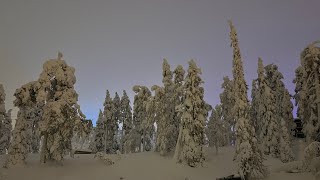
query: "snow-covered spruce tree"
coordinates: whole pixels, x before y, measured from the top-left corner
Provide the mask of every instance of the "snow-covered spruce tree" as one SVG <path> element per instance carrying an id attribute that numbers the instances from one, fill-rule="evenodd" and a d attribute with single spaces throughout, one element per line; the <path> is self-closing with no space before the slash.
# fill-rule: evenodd
<path id="1" fill-rule="evenodd" d="M 286 122 L 288 130 L 292 129 L 294 125 L 292 112 L 293 108 L 293 106 L 291 100 L 291 96 L 289 92 L 286 88 L 284 83 L 283 82 L 283 76 L 281 72 L 279 72 L 277 65 L 271 64 L 270 64 L 265 67 L 266 77 L 266 81 L 268 85 L 272 90 L 275 97 L 276 113 L 276 118 L 279 119 L 283 118 Z"/>
<path id="2" fill-rule="evenodd" d="M 2 154 L 6 154 L 7 149 L 8 150 L 11 137 L 12 124 L 11 117 L 11 108 L 6 114 L 5 105 L 5 94 L 2 83 L 1 85 L 0 83 L 0 125 L 1 123 L 0 130 L 0 155 Z"/>
<path id="3" fill-rule="evenodd" d="M 228 143 L 234 145 L 235 139 L 235 121 L 232 110 L 235 101 L 233 98 L 235 97 L 232 95 L 233 91 L 233 80 L 230 80 L 228 76 L 225 76 L 223 79 L 222 87 L 223 91 L 220 95 L 220 98 L 222 110 L 222 114 L 224 118 L 225 122 L 228 132 L 226 135 L 226 136 Z"/>
<path id="4" fill-rule="evenodd" d="M 178 135 L 178 126 L 179 122 L 175 122 L 175 117 L 174 119 L 175 111 L 175 99 L 174 95 L 175 86 L 172 79 L 173 79 L 173 74 L 170 69 L 170 65 L 168 63 L 166 59 L 164 59 L 162 68 L 163 70 L 163 79 L 162 81 L 164 85 L 163 89 L 164 91 L 164 95 L 161 100 L 163 111 L 164 113 L 159 114 L 159 118 L 157 124 L 157 129 L 158 127 L 157 134 L 157 149 L 160 153 L 160 155 L 166 155 L 168 152 L 173 151 L 176 144 L 177 139 Z"/>
<path id="5" fill-rule="evenodd" d="M 141 124 L 142 129 L 144 129 L 143 140 L 144 138 L 143 144 L 144 142 L 143 146 L 145 151 L 149 151 L 153 148 L 152 144 L 153 138 L 154 140 L 155 129 L 154 125 L 156 118 L 156 107 L 155 102 L 156 104 L 155 97 L 156 96 L 150 96 L 148 100 L 144 102 L 144 104 L 146 111 L 146 118 Z"/>
<path id="6" fill-rule="evenodd" d="M 319 73 L 320 65 L 320 47 L 316 46 L 320 42 L 314 42 L 308 46 L 302 51 L 301 56 L 301 65 L 296 71 L 296 77 L 294 81 L 296 84 L 296 93 L 295 97 L 298 105 L 298 116 L 303 120 L 304 126 L 303 130 L 309 143 L 315 140 L 320 130 L 320 77 Z"/>
<path id="7" fill-rule="evenodd" d="M 146 120 L 147 112 L 146 114 L 146 109 L 144 105 L 145 102 L 148 101 L 149 97 L 151 96 L 151 92 L 150 91 L 147 87 L 137 85 L 133 87 L 133 90 L 136 94 L 134 98 L 133 118 L 133 128 L 130 133 L 130 144 L 136 148 L 134 149 L 138 149 L 138 152 L 144 151 L 146 147 L 140 147 L 144 144 L 144 140 L 143 138 L 145 134 L 149 133 L 145 131 L 147 130 L 141 127 L 141 123 Z"/>
<path id="8" fill-rule="evenodd" d="M 185 79 L 184 89 L 185 89 L 184 101 L 183 105 L 180 110 L 182 113 L 182 123 L 180 127 L 182 130 L 179 131 L 179 137 L 174 157 L 179 162 L 185 163 L 192 167 L 196 167 L 202 164 L 205 158 L 203 152 L 204 136 L 205 120 L 204 113 L 204 109 L 203 90 L 201 90 L 201 85 L 203 82 L 200 77 L 201 69 L 197 67 L 196 63 L 192 59 L 189 63 L 188 73 Z"/>
<path id="9" fill-rule="evenodd" d="M 232 109 L 236 123 L 235 127 L 236 133 L 236 139 L 235 148 L 236 146 L 235 158 L 234 158 L 238 166 L 238 172 L 242 178 L 247 179 L 256 178 L 260 178 L 266 176 L 266 169 L 263 163 L 263 156 L 261 151 L 258 146 L 257 138 L 255 136 L 255 131 L 250 123 L 249 116 L 249 105 L 247 95 L 247 86 L 244 77 L 243 65 L 239 48 L 237 34 L 235 29 L 231 21 L 229 21 L 230 29 L 231 46 L 233 49 L 233 88 L 234 90 L 232 94 L 235 101 L 233 109 Z"/>
<path id="10" fill-rule="evenodd" d="M 34 96 L 30 96 L 31 88 L 33 82 L 24 85 L 20 88 L 15 91 L 14 95 L 16 98 L 14 101 L 14 105 L 19 108 L 16 122 L 15 127 L 13 131 L 13 136 L 8 151 L 8 157 L 5 164 L 5 167 L 22 166 L 26 164 L 25 160 L 29 151 L 30 145 L 30 125 L 33 118 L 33 112 L 31 107 L 33 104 Z"/>
<path id="11" fill-rule="evenodd" d="M 278 142 L 281 141 L 280 146 L 274 146 L 278 147 L 278 155 L 283 162 L 293 161 L 293 154 L 291 144 L 291 140 L 292 140 L 290 131 L 293 127 L 293 117 L 292 113 L 293 107 L 291 100 L 291 97 L 283 82 L 282 83 L 283 75 L 278 70 L 278 66 L 271 64 L 265 67 L 266 76 L 265 79 L 267 84 L 270 88 L 274 98 L 273 106 L 275 107 L 274 115 L 277 123 L 276 128 L 278 132 Z"/>
<path id="12" fill-rule="evenodd" d="M 67 64 L 62 58 L 62 54 L 58 53 L 57 59 L 52 59 L 45 62 L 43 66 L 43 70 L 38 80 L 39 84 L 39 89 L 37 99 L 37 103 L 43 103 L 43 115 L 39 123 L 40 134 L 43 136 L 42 141 L 41 155 L 40 159 L 42 163 L 44 163 L 49 160 L 59 163 L 63 160 L 63 157 L 66 152 L 71 151 L 71 139 L 73 135 L 73 131 L 76 126 L 80 125 L 85 117 L 80 110 L 80 106 L 77 104 L 78 96 L 74 88 L 75 82 L 76 84 L 75 69 Z"/>
<path id="13" fill-rule="evenodd" d="M 96 123 L 95 134 L 94 142 L 95 145 L 94 152 L 104 152 L 105 148 L 104 149 L 105 141 L 105 136 L 106 130 L 105 132 L 104 124 L 105 122 L 103 113 L 100 108 L 98 119 Z"/>
<path id="14" fill-rule="evenodd" d="M 264 68 L 263 63 L 261 58 L 259 58 L 258 63 L 258 95 L 258 99 L 254 100 L 258 102 L 257 120 L 258 118 L 261 125 L 260 137 L 264 153 L 270 155 L 274 157 L 278 157 L 279 149 L 278 150 L 279 140 L 279 124 L 276 118 L 276 109 L 275 104 L 276 100 L 272 90 L 267 84 L 265 79 Z"/>
<path id="15" fill-rule="evenodd" d="M 160 152 L 160 146 L 161 142 L 159 134 L 161 134 L 161 132 L 165 127 L 164 128 L 163 118 L 164 118 L 163 114 L 165 113 L 165 109 L 163 105 L 164 104 L 164 100 L 165 94 L 164 88 L 157 85 L 153 85 L 151 88 L 152 91 L 154 91 L 154 100 L 155 116 L 155 121 L 157 126 L 156 137 L 156 146 L 155 151 Z"/>
<path id="16" fill-rule="evenodd" d="M 125 90 L 123 90 L 123 95 L 120 102 L 120 122 L 123 124 L 122 129 L 121 147 L 121 152 L 123 153 L 127 152 L 125 150 L 125 146 L 124 146 L 128 138 L 129 133 L 131 130 L 133 126 L 132 117 L 132 109 L 130 105 L 130 100 Z"/>
<path id="17" fill-rule="evenodd" d="M 176 69 L 175 69 L 173 73 L 174 75 L 174 83 L 175 89 L 174 91 L 175 107 L 181 106 L 183 104 L 184 90 L 184 81 L 185 71 L 181 65 L 178 65 Z M 175 111 L 174 118 L 175 119 L 174 121 L 176 124 L 178 130 L 181 122 L 181 113 L 177 111 Z"/>
<path id="18" fill-rule="evenodd" d="M 221 105 L 216 105 L 214 109 L 212 111 L 211 116 L 207 124 L 206 132 L 209 142 L 209 147 L 214 147 L 216 148 L 216 152 L 218 155 L 218 148 L 222 146 L 224 144 L 225 138 L 225 127 L 223 123 L 222 109 Z"/>
<path id="19" fill-rule="evenodd" d="M 114 141 L 116 149 L 120 149 L 120 138 L 119 133 L 121 134 L 120 130 L 119 132 L 120 116 L 120 98 L 117 92 L 116 91 L 115 96 L 113 99 L 113 103 L 114 109 L 113 113 L 114 119 L 117 124 L 118 127 L 115 132 L 115 137 Z"/>
<path id="20" fill-rule="evenodd" d="M 116 134 L 118 130 L 118 124 L 114 115 L 115 109 L 113 101 L 108 90 L 106 92 L 106 96 L 104 104 L 104 114 L 105 120 L 104 124 L 105 130 L 105 136 L 104 141 L 105 139 L 105 146 L 104 144 L 105 149 L 105 153 L 110 154 L 116 153 L 117 148 L 116 138 Z"/>

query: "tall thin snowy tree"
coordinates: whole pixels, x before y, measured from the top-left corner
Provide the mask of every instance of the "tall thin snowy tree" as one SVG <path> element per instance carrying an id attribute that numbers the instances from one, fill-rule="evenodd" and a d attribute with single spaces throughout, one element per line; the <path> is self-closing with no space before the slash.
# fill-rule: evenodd
<path id="1" fill-rule="evenodd" d="M 95 141 L 95 146 L 94 151 L 99 152 L 104 152 L 105 150 L 105 136 L 106 130 L 105 132 L 104 124 L 105 122 L 103 113 L 100 108 L 98 119 L 96 123 L 95 134 L 94 143 Z"/>
<path id="2" fill-rule="evenodd" d="M 201 166 L 205 158 L 203 150 L 205 121 L 204 110 L 205 101 L 203 99 L 203 89 L 201 89 L 201 85 L 203 82 L 200 76 L 201 72 L 201 69 L 197 67 L 196 63 L 192 59 L 189 63 L 188 73 L 185 79 L 184 89 L 185 91 L 183 107 L 182 105 L 180 109 L 182 113 L 182 122 L 180 127 L 179 134 L 174 156 L 175 160 L 185 163 L 192 167 Z"/>
<path id="3" fill-rule="evenodd" d="M 177 140 L 178 135 L 178 131 L 177 127 L 179 122 L 175 122 L 176 119 L 174 118 L 175 112 L 175 99 L 174 95 L 175 95 L 174 89 L 175 91 L 175 86 L 173 82 L 173 74 L 170 69 L 170 65 L 168 63 L 166 59 L 164 59 L 162 68 L 163 70 L 163 79 L 162 81 L 164 85 L 163 89 L 164 91 L 164 95 L 161 99 L 162 106 L 163 110 L 163 113 L 157 114 L 161 117 L 158 118 L 157 127 L 158 128 L 157 132 L 157 150 L 161 153 L 159 154 L 164 155 L 171 151 L 173 151 Z"/>
<path id="4" fill-rule="evenodd" d="M 238 166 L 238 172 L 242 178 L 246 179 L 255 178 L 260 178 L 266 176 L 266 170 L 263 164 L 263 158 L 262 153 L 259 148 L 257 140 L 255 136 L 255 131 L 250 123 L 249 116 L 249 105 L 247 95 L 247 85 L 244 78 L 243 64 L 241 58 L 237 35 L 236 31 L 231 21 L 229 21 L 230 29 L 231 46 L 233 49 L 233 86 L 234 90 L 232 94 L 235 101 L 233 109 L 232 109 L 236 123 L 235 127 L 236 133 L 236 144 L 235 160 Z"/>
<path id="5" fill-rule="evenodd" d="M 134 98 L 133 117 L 133 128 L 130 133 L 130 143 L 134 149 L 134 150 L 138 149 L 138 153 L 144 150 L 146 148 L 141 146 L 145 143 L 143 138 L 147 130 L 142 128 L 141 123 L 146 120 L 146 115 L 147 117 L 146 110 L 144 103 L 150 98 L 151 94 L 150 90 L 147 87 L 143 86 L 139 86 L 137 85 L 133 87 L 133 90 L 136 94 Z"/>
<path id="6" fill-rule="evenodd" d="M 257 123 L 262 124 L 258 127 L 261 127 L 260 132 L 260 138 L 262 143 L 263 149 L 265 153 L 274 157 L 278 157 L 279 149 L 278 151 L 279 138 L 278 134 L 279 134 L 278 128 L 279 124 L 276 118 L 276 109 L 275 104 L 276 100 L 272 90 L 268 85 L 265 79 L 264 66 L 261 58 L 259 58 L 258 63 L 258 95 L 255 100 L 258 102 L 258 107 L 257 116 L 256 118 L 260 121 Z"/>
<path id="7" fill-rule="evenodd" d="M 117 92 L 116 91 L 115 96 L 113 99 L 113 105 L 114 109 L 113 110 L 113 114 L 114 120 L 117 125 L 117 129 L 116 127 L 115 131 L 114 144 L 115 150 L 120 150 L 120 133 L 119 129 L 120 121 L 120 98 Z"/>
<path id="8" fill-rule="evenodd" d="M 290 131 L 293 127 L 293 117 L 292 113 L 293 107 L 291 100 L 291 96 L 282 81 L 283 77 L 282 73 L 278 71 L 278 67 L 274 64 L 270 64 L 265 67 L 265 75 L 266 73 L 265 80 L 267 85 L 271 90 L 272 95 L 273 93 L 274 100 L 271 106 L 274 106 L 274 110 L 273 115 L 276 120 L 275 123 L 275 128 L 277 132 L 277 139 L 278 143 L 281 141 L 280 146 L 274 145 L 278 152 L 277 153 L 280 159 L 284 162 L 288 162 L 293 160 L 293 154 L 291 144 L 291 140 L 292 140 Z"/>
<path id="9" fill-rule="evenodd" d="M 133 127 L 132 116 L 132 109 L 130 105 L 130 100 L 125 90 L 123 91 L 123 95 L 120 102 L 120 121 L 122 124 L 122 132 L 121 145 L 121 149 L 122 153 L 125 153 L 125 144 L 129 137 L 128 138 L 129 133 Z"/>
<path id="10" fill-rule="evenodd" d="M 104 117 L 105 123 L 104 121 L 105 135 L 105 139 L 104 137 L 105 145 L 104 143 L 105 153 L 111 154 L 116 152 L 117 147 L 116 138 L 116 134 L 118 130 L 118 124 L 114 115 L 115 109 L 113 101 L 108 90 L 106 92 L 106 96 L 104 104 Z"/>
<path id="11" fill-rule="evenodd" d="M 149 151 L 153 148 L 153 142 L 155 130 L 154 124 L 156 119 L 156 107 L 155 102 L 156 104 L 155 98 L 154 96 L 150 96 L 148 100 L 144 102 L 145 110 L 146 108 L 146 118 L 141 124 L 142 129 L 144 129 L 143 139 L 144 139 L 143 143 L 144 150 Z"/>

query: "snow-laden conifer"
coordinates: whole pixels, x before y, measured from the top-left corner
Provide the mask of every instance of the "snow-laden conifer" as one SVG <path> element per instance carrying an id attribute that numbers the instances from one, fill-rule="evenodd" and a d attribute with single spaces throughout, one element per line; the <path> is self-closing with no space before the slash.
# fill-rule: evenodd
<path id="1" fill-rule="evenodd" d="M 266 176 L 266 169 L 263 163 L 263 158 L 262 153 L 259 149 L 257 139 L 255 135 L 255 131 L 253 127 L 250 123 L 249 116 L 249 105 L 247 95 L 247 85 L 244 78 L 243 64 L 241 58 L 237 35 L 236 31 L 231 21 L 229 21 L 230 29 L 231 46 L 233 49 L 233 88 L 234 90 L 232 94 L 235 101 L 233 109 L 232 109 L 236 123 L 235 127 L 236 135 L 236 141 L 235 146 L 236 150 L 235 155 L 235 160 L 237 164 L 238 168 L 238 172 L 242 178 L 246 179 L 253 178 L 261 178 Z"/>
<path id="2" fill-rule="evenodd" d="M 187 164 L 192 167 L 195 167 L 201 165 L 205 159 L 203 151 L 204 137 L 204 131 L 205 121 L 204 109 L 205 103 L 203 99 L 203 90 L 201 90 L 201 85 L 203 82 L 200 76 L 201 72 L 200 68 L 198 68 L 195 62 L 192 59 L 189 63 L 188 73 L 185 79 L 184 89 L 185 93 L 183 106 L 180 107 L 180 111 L 182 112 L 182 122 L 180 128 L 179 134 L 179 138 L 176 149 L 174 157 L 178 162 L 182 162 Z"/>
<path id="3" fill-rule="evenodd" d="M 105 141 L 105 134 L 106 132 L 104 126 L 104 122 L 105 122 L 103 113 L 100 109 L 99 114 L 96 124 L 95 133 L 94 143 L 95 145 L 94 151 L 95 150 L 94 152 L 104 152 L 105 148 L 104 149 Z"/>
<path id="4" fill-rule="evenodd" d="M 132 109 L 130 104 L 130 100 L 125 90 L 123 91 L 123 95 L 120 102 L 120 121 L 122 124 L 122 129 L 121 146 L 121 150 L 123 154 L 125 151 L 125 144 L 128 139 L 129 132 L 130 132 L 133 127 L 132 116 Z"/>

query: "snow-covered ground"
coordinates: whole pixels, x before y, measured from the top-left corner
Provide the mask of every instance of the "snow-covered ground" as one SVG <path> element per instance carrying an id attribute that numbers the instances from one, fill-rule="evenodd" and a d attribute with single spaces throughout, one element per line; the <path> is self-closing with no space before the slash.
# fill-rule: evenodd
<path id="1" fill-rule="evenodd" d="M 175 163 L 171 158 L 171 156 L 165 157 L 161 157 L 158 153 L 152 152 L 147 152 L 123 155 L 119 157 L 116 155 L 109 156 L 115 161 L 115 164 L 107 166 L 100 160 L 99 160 L 92 155 L 77 155 L 73 158 L 67 156 L 62 167 L 54 164 L 39 165 L 39 154 L 30 154 L 27 160 L 28 164 L 25 168 L 0 169 L 2 175 L 2 179 L 7 180 L 110 180 L 169 180 L 213 180 L 217 178 L 233 174 L 236 167 L 233 161 L 234 149 L 233 147 L 225 147 L 220 149 L 219 153 L 217 156 L 214 148 L 209 148 L 205 149 L 207 158 L 203 168 L 193 168 L 183 165 Z M 273 158 L 268 158 L 265 162 L 271 172 L 267 180 L 313 180 L 314 176 L 310 173 L 292 173 L 278 172 L 278 170 L 283 164 L 280 160 Z M 304 146 L 303 142 L 295 141 L 295 152 L 299 154 Z M 5 156 L 0 156 L 0 165 L 2 166 Z"/>

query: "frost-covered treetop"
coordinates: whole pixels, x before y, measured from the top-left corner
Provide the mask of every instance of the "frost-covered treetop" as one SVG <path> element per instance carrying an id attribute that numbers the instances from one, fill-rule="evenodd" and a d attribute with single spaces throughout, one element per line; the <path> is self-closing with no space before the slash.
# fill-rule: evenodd
<path id="1" fill-rule="evenodd" d="M 126 106 L 130 104 L 130 100 L 125 90 L 123 90 L 123 96 L 121 98 L 120 102 L 121 106 Z"/>
<path id="2" fill-rule="evenodd" d="M 279 87 L 284 87 L 284 83 L 281 81 L 283 78 L 283 77 L 282 73 L 278 70 L 278 66 L 274 64 L 270 64 L 266 66 L 265 65 L 266 76 L 267 82 L 269 87 L 273 90 L 274 90 Z M 275 87 L 276 86 L 278 87 Z"/>
<path id="3" fill-rule="evenodd" d="M 189 65 L 188 74 L 187 76 L 190 78 L 186 78 L 186 84 L 188 80 L 189 81 L 191 81 L 188 83 L 195 83 L 194 86 L 199 86 L 202 82 L 203 84 L 203 82 L 200 77 L 199 75 L 203 74 L 202 73 L 200 68 L 198 67 L 197 66 L 194 60 L 190 60 L 192 61 L 189 61 Z"/>
<path id="4" fill-rule="evenodd" d="M 183 79 L 184 81 L 185 70 L 184 70 L 182 65 L 178 65 L 174 71 L 173 74 L 174 72 L 174 83 L 177 84 L 182 84 Z"/>
<path id="5" fill-rule="evenodd" d="M 231 46 L 233 49 L 233 57 L 234 55 L 233 62 L 233 66 L 237 68 L 233 68 L 233 75 L 236 82 L 237 80 L 235 79 L 243 79 L 244 81 L 244 76 L 243 63 L 241 57 L 241 55 L 239 47 L 237 33 L 235 28 L 232 23 L 233 22 L 229 20 L 230 30 L 231 28 L 230 34 L 231 42 Z M 244 87 L 240 87 L 240 89 L 243 89 Z M 247 88 L 247 87 L 244 88 L 248 89 Z"/>
<path id="6" fill-rule="evenodd" d="M 165 87 L 168 86 L 170 86 L 172 83 L 172 73 L 170 69 L 170 66 L 166 59 L 163 59 L 163 81 L 162 81 Z"/>
<path id="7" fill-rule="evenodd" d="M 115 103 L 120 103 L 120 98 L 117 92 L 116 91 L 115 96 L 113 100 Z"/>
<path id="8" fill-rule="evenodd" d="M 43 70 L 38 80 L 41 86 L 38 98 L 38 102 L 44 101 L 47 99 L 54 99 L 64 101 L 71 105 L 76 104 L 78 97 L 77 93 L 74 89 L 74 85 L 76 82 L 75 69 L 67 64 L 62 58 L 62 54 L 60 52 L 57 59 L 51 59 L 45 62 L 43 66 Z"/>
<path id="9" fill-rule="evenodd" d="M 229 21 L 230 29 L 231 29 L 230 34 L 231 42 L 231 46 L 233 49 L 233 70 L 234 88 L 239 90 L 234 92 L 239 93 L 241 94 L 237 94 L 236 97 L 241 99 L 242 100 L 247 104 L 248 101 L 247 96 L 247 89 L 248 89 L 247 85 L 245 81 L 244 75 L 243 64 L 241 57 L 237 34 L 236 30 L 232 23 L 232 21 Z"/>

